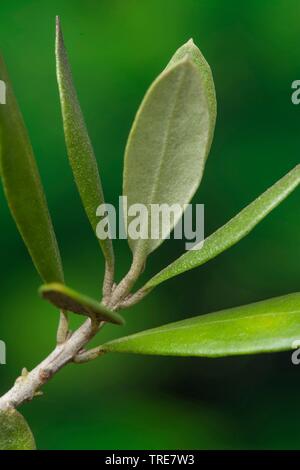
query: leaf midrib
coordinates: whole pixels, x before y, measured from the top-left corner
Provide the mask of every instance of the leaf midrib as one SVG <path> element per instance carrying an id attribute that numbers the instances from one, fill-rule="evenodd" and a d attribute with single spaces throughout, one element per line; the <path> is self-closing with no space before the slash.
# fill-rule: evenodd
<path id="1" fill-rule="evenodd" d="M 167 125 L 166 128 L 163 139 L 163 143 L 161 153 L 161 158 L 159 159 L 159 163 L 155 171 L 154 183 L 146 204 L 149 205 L 154 202 L 154 198 L 157 192 L 158 187 L 158 183 L 160 179 L 160 175 L 164 166 L 165 162 L 165 157 L 168 146 L 168 138 L 170 133 L 171 127 L 171 123 L 173 119 L 175 111 L 177 104 L 179 94 L 187 71 L 183 68 L 181 69 L 179 77 L 177 81 L 175 94 L 173 103 L 170 108 Z M 137 242 L 137 247 L 139 244 Z"/>
<path id="2" fill-rule="evenodd" d="M 280 312 L 277 314 L 273 312 L 272 313 L 256 314 L 248 315 L 241 317 L 232 318 L 215 320 L 209 321 L 204 321 L 199 324 L 195 323 L 188 325 L 182 325 L 174 326 L 166 327 L 168 326 L 162 327 L 158 327 L 154 329 L 151 329 L 142 333 L 137 333 L 131 336 L 133 340 L 135 335 L 141 337 L 156 334 L 161 334 L 173 331 L 188 329 L 205 325 L 204 326 L 230 322 L 237 320 L 241 320 L 254 319 L 258 317 L 264 317 L 288 315 L 293 315 L 300 314 L 300 310 L 285 312 Z M 198 319 L 201 320 L 201 317 Z M 115 341 L 118 342 L 118 340 Z"/>

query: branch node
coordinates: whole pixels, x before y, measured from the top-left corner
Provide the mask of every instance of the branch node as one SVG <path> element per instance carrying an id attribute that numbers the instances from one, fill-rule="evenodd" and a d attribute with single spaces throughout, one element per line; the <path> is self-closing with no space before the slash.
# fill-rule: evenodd
<path id="1" fill-rule="evenodd" d="M 39 378 L 42 384 L 46 383 L 49 379 L 51 377 L 51 373 L 49 369 L 41 369 L 39 372 Z"/>

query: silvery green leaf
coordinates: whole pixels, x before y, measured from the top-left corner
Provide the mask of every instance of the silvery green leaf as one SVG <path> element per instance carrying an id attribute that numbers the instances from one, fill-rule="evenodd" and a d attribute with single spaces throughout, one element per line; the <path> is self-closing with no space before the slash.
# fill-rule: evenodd
<path id="1" fill-rule="evenodd" d="M 202 265 L 212 259 L 238 242 L 247 235 L 262 220 L 288 196 L 300 183 L 300 165 L 297 166 L 262 194 L 233 218 L 206 239 L 199 249 L 188 251 L 155 276 L 145 285 L 144 289 L 151 289 L 157 285 L 173 277 Z"/>
<path id="2" fill-rule="evenodd" d="M 30 141 L 23 119 L 13 92 L 12 86 L 2 57 L 0 55 L 0 79 L 6 83 L 6 104 L 0 104 L 0 171 L 5 193 L 11 212 L 36 268 L 43 280 L 47 282 L 52 282 L 56 281 L 63 282 L 63 270 L 59 251 L 43 188 Z"/>
<path id="3" fill-rule="evenodd" d="M 189 203 L 201 181 L 206 161 L 210 148 L 214 130 L 216 115 L 216 104 L 213 80 L 210 68 L 197 47 L 190 41 L 178 50 L 165 70 L 161 73 L 148 90 L 136 115 L 126 147 L 124 169 L 123 193 L 127 198 L 128 208 L 136 203 L 147 206 L 149 217 L 141 218 L 140 233 L 149 239 L 135 239 L 130 232 L 130 224 L 134 218 L 133 214 L 129 215 L 127 222 L 129 226 L 128 234 L 129 242 L 136 264 L 142 266 L 147 256 L 163 242 L 182 215 L 183 205 Z M 157 238 L 151 237 L 150 227 L 152 222 L 150 210 L 150 204 L 178 204 L 179 209 L 171 223 L 158 227 Z"/>
<path id="4" fill-rule="evenodd" d="M 78 190 L 85 210 L 94 232 L 96 235 L 96 228 L 100 219 L 96 217 L 96 211 L 99 205 L 104 203 L 103 191 L 96 160 L 94 152 L 81 110 L 76 90 L 73 81 L 71 69 L 65 47 L 61 28 L 59 18 L 57 18 L 56 39 L 56 60 L 57 78 L 60 96 L 65 138 L 69 160 Z M 114 256 L 111 238 L 107 238 L 99 241 L 107 263 L 112 271 L 114 266 Z"/>

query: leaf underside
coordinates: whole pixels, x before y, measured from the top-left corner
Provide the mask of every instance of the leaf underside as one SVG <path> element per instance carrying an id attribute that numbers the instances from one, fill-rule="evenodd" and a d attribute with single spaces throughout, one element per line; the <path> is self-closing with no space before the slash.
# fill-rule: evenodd
<path id="1" fill-rule="evenodd" d="M 32 148 L 24 122 L 16 100 L 14 96 L 12 88 L 4 62 L 0 55 L 0 79 L 6 83 L 6 105 L 0 105 L 0 171 L 5 193 L 11 212 L 36 268 L 42 278 L 46 282 L 63 282 L 63 270 L 59 251 L 40 177 L 33 153 Z"/>
<path id="2" fill-rule="evenodd" d="M 154 223 L 151 214 L 141 224 L 141 232 L 145 232 L 147 239 L 135 239 L 128 233 L 129 244 L 137 264 L 143 265 L 146 257 L 162 243 L 182 215 L 183 205 L 189 203 L 200 183 L 211 144 L 216 118 L 216 104 L 214 86 L 210 68 L 197 47 L 190 41 L 178 50 L 167 67 L 152 84 L 145 96 L 135 118 L 128 140 L 125 153 L 123 188 L 123 194 L 127 197 L 128 209 L 134 204 L 142 204 L 150 210 L 150 204 L 178 204 L 180 208 L 169 225 L 158 224 L 156 237 L 150 236 L 149 229 Z M 132 213 L 127 220 L 127 225 L 133 220 L 134 216 Z"/>
<path id="3" fill-rule="evenodd" d="M 103 350 L 109 352 L 116 352 L 157 355 L 215 357 L 273 352 L 293 349 L 293 342 L 300 339 L 300 293 L 292 294 L 263 301 L 192 318 L 148 330 L 104 344 Z"/>
<path id="4" fill-rule="evenodd" d="M 232 246 L 238 242 L 243 238 L 262 220 L 288 196 L 300 183 L 300 165 L 297 166 L 262 194 L 227 223 L 207 238 L 201 248 L 197 250 L 192 250 L 187 252 L 147 282 L 144 289 L 150 289 L 167 280 L 184 272 L 195 268 L 204 264 Z"/>
<path id="5" fill-rule="evenodd" d="M 40 286 L 39 292 L 42 297 L 50 302 L 61 310 L 68 311 L 78 314 L 88 316 L 103 321 L 121 325 L 124 324 L 123 318 L 117 313 L 110 310 L 100 303 L 62 284 L 56 283 Z"/>
<path id="6" fill-rule="evenodd" d="M 0 450 L 35 450 L 36 448 L 35 441 L 31 431 L 27 423 L 21 414 L 13 409 L 5 411 L 0 411 Z"/>

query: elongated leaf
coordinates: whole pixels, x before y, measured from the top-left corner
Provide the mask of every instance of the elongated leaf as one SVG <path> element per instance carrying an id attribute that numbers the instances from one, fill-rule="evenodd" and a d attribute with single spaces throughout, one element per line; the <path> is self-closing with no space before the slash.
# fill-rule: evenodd
<path id="1" fill-rule="evenodd" d="M 42 185 L 27 132 L 19 109 L 16 101 L 3 59 L 0 56 L 0 79 L 6 83 L 6 104 L 0 106 L 0 163 L 2 179 L 7 200 L 11 211 L 19 230 L 28 249 L 36 268 L 44 281 L 48 282 L 57 281 L 63 282 L 63 273 L 60 256 Z"/>
<path id="2" fill-rule="evenodd" d="M 163 282 L 186 271 L 193 269 L 203 264 L 212 259 L 235 244 L 244 237 L 263 219 L 291 193 L 300 184 L 300 165 L 298 165 L 286 175 L 267 190 L 227 223 L 207 238 L 201 248 L 197 250 L 192 250 L 186 253 L 156 275 L 146 284 L 145 289 L 150 289 Z"/>
<path id="3" fill-rule="evenodd" d="M 102 321 L 118 324 L 124 324 L 123 318 L 117 313 L 110 310 L 102 304 L 62 284 L 56 283 L 51 283 L 40 287 L 39 291 L 41 296 L 63 311 L 70 311 L 79 314 L 88 316 L 92 318 L 95 317 Z"/>
<path id="4" fill-rule="evenodd" d="M 20 413 L 13 409 L 10 409 L 6 411 L 0 411 L 0 450 L 35 450 L 36 448 L 34 438 L 30 429 L 27 423 L 23 417 Z"/>
<path id="5" fill-rule="evenodd" d="M 144 354 L 184 356 L 197 356 L 214 357 L 271 352 L 293 349 L 295 341 L 300 339 L 300 294 L 296 293 L 248 305 L 229 309 L 165 325 L 113 341 L 102 346 L 104 351 Z"/>
<path id="6" fill-rule="evenodd" d="M 65 47 L 59 19 L 57 17 L 56 40 L 56 60 L 57 78 L 60 96 L 65 138 L 68 155 L 70 163 L 78 190 L 85 210 L 94 232 L 96 235 L 96 227 L 100 219 L 96 215 L 96 211 L 99 205 L 104 204 L 103 190 L 93 149 L 84 120 L 73 81 L 72 74 Z M 113 249 L 111 238 L 103 240 L 99 240 L 104 255 L 109 266 L 113 271 L 114 261 Z"/>
<path id="7" fill-rule="evenodd" d="M 129 243 L 137 264 L 142 265 L 149 253 L 156 249 L 169 234 L 173 227 L 182 215 L 183 205 L 189 203 L 201 181 L 214 130 L 216 115 L 216 104 L 213 80 L 209 66 L 194 43 L 190 41 L 179 49 L 167 67 L 154 82 L 146 94 L 138 111 L 130 133 L 125 153 L 123 193 L 127 198 L 128 208 L 136 203 L 147 206 L 149 217 L 141 217 L 139 230 L 142 236 L 135 240 L 130 230 L 130 224 L 136 216 L 130 213 L 127 222 Z M 151 224 L 150 204 L 179 205 L 179 209 L 170 223 L 158 224 L 157 232 L 154 237 L 150 230 Z"/>

